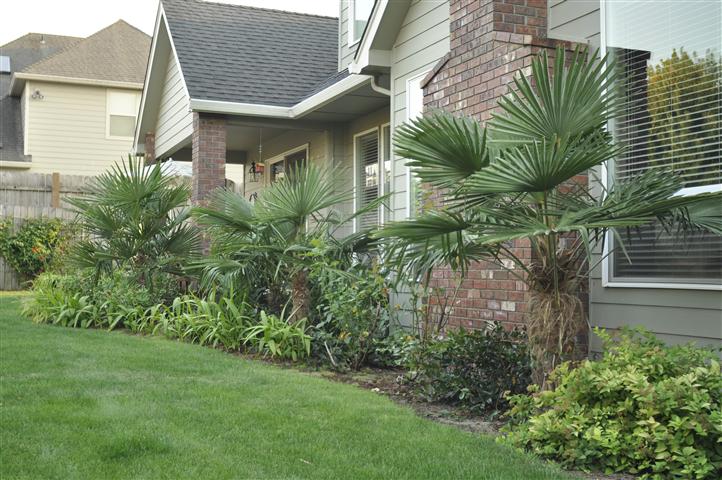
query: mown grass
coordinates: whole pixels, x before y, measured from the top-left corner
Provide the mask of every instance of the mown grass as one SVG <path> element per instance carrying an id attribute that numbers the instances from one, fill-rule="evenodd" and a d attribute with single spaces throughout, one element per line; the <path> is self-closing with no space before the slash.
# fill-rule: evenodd
<path id="1" fill-rule="evenodd" d="M 160 478 L 357 479 L 372 478 L 395 479 L 553 479 L 570 478 L 554 467 L 498 445 L 491 440 L 428 421 L 372 392 L 258 362 L 253 362 L 207 348 L 155 338 L 33 324 L 19 314 L 19 298 L 0 297 L 0 479 L 23 478 L 109 478 Z"/>

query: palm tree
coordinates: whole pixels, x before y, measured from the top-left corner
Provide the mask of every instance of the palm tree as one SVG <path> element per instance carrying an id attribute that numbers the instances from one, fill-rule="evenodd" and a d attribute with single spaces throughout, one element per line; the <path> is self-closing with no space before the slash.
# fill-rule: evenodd
<path id="1" fill-rule="evenodd" d="M 215 191 L 208 206 L 195 208 L 195 214 L 199 223 L 209 228 L 216 236 L 213 256 L 201 262 L 204 269 L 202 283 L 205 287 L 225 282 L 228 286 L 242 284 L 247 288 L 270 295 L 273 299 L 266 299 L 266 303 L 274 304 L 284 288 L 279 288 L 290 280 L 290 296 L 292 304 L 291 320 L 296 321 L 308 317 L 310 296 L 308 273 L 313 260 L 309 255 L 315 241 L 321 240 L 334 246 L 337 253 L 350 252 L 366 243 L 367 230 L 340 239 L 337 230 L 372 208 L 378 208 L 377 202 L 350 216 L 341 216 L 336 207 L 353 199 L 353 190 L 339 190 L 334 180 L 334 171 L 325 171 L 315 165 L 295 166 L 286 176 L 275 182 L 263 192 L 254 205 L 241 195 L 223 190 Z"/>
<path id="2" fill-rule="evenodd" d="M 190 210 L 186 205 L 190 195 L 189 186 L 174 178 L 163 174 L 160 164 L 145 168 L 142 158 L 129 157 L 127 161 L 116 165 L 92 181 L 89 195 L 68 200 L 78 216 L 85 238 L 74 246 L 71 258 L 77 266 L 94 268 L 97 276 L 123 266 L 128 266 L 138 273 L 140 280 L 152 288 L 153 273 L 159 271 L 180 274 L 184 263 L 198 252 L 200 239 L 197 229 L 188 222 Z"/>
<path id="3" fill-rule="evenodd" d="M 546 374 L 571 355 L 576 335 L 587 326 L 584 309 L 577 292 L 590 267 L 592 252 L 603 244 L 606 234 L 659 222 L 669 229 L 703 229 L 722 235 L 722 216 L 718 210 L 722 193 L 676 196 L 684 184 L 674 172 L 651 169 L 627 181 L 610 185 L 601 197 L 592 193 L 602 183 L 592 178 L 587 186 L 571 180 L 615 157 L 621 151 L 604 127 L 617 114 L 622 97 L 615 88 L 616 68 L 605 58 L 588 60 L 586 52 L 577 50 L 566 68 L 564 51 L 557 50 L 552 75 L 546 52 L 533 60 L 533 82 L 523 74 L 514 78 L 515 89 L 499 101 L 500 111 L 485 128 L 469 118 L 458 118 L 439 112 L 403 125 L 395 135 L 396 151 L 407 160 L 420 180 L 441 191 L 442 203 L 414 219 L 390 224 L 379 233 L 389 260 L 399 269 L 417 275 L 444 264 L 464 273 L 472 261 L 490 261 L 525 280 L 530 292 L 527 325 L 538 384 L 544 385 Z M 511 241 L 529 239 L 532 250 L 532 261 L 521 260 L 510 248 Z"/>

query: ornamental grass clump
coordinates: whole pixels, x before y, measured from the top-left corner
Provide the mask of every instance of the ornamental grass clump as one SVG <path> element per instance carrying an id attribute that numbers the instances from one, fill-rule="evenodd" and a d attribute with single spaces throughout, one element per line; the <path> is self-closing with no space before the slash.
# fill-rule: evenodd
<path id="1" fill-rule="evenodd" d="M 669 347 L 644 330 L 623 330 L 616 339 L 603 331 L 596 332 L 603 340 L 605 353 L 600 361 L 585 361 L 574 370 L 564 363 L 550 376 L 556 386 L 552 390 L 510 397 L 511 410 L 507 414 L 511 421 L 501 441 L 559 462 L 568 468 L 630 473 L 653 479 L 719 479 L 722 472 L 722 381 L 719 358 L 715 352 L 688 345 Z"/>

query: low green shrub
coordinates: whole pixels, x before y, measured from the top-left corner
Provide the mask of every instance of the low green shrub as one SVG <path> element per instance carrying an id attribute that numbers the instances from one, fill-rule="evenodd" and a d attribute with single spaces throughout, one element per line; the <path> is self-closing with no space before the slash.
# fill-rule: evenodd
<path id="1" fill-rule="evenodd" d="M 616 339 L 603 331 L 596 331 L 604 343 L 604 354 L 600 361 L 586 361 L 573 370 L 566 363 L 555 370 L 551 378 L 554 390 L 511 397 L 510 424 L 502 441 L 557 461 L 568 467 L 580 469 L 597 469 L 608 472 L 626 472 L 654 479 L 719 479 L 722 472 L 722 377 L 718 358 L 713 352 L 691 346 L 666 346 L 651 334 L 641 330 L 623 330 Z"/>
<path id="2" fill-rule="evenodd" d="M 53 267 L 59 268 L 59 264 L 65 253 L 73 237 L 73 229 L 70 224 L 59 219 L 39 218 L 41 219 L 27 219 L 15 233 L 11 232 L 12 221 L 5 219 L 0 220 L 0 254 L 17 273 L 22 280 L 31 280 L 42 272 L 47 271 Z"/>
<path id="3" fill-rule="evenodd" d="M 325 258 L 319 258 L 314 266 L 311 277 L 320 295 L 316 307 L 317 321 L 312 330 L 314 341 L 314 357 L 340 370 L 351 369 L 356 370 L 370 361 L 385 362 L 381 355 L 385 350 L 377 350 L 381 341 L 388 336 L 392 313 L 389 303 L 389 288 L 387 278 L 382 273 L 376 263 L 366 264 L 360 263 L 350 266 L 345 266 L 339 261 L 329 261 Z"/>
<path id="4" fill-rule="evenodd" d="M 459 404 L 477 412 L 493 413 L 503 410 L 507 405 L 504 392 L 520 393 L 525 391 L 531 380 L 530 358 L 524 331 L 518 330 L 507 331 L 498 323 L 490 323 L 488 329 L 469 331 L 464 330 L 450 331 L 446 338 L 419 345 L 417 351 L 412 355 L 410 364 L 412 384 L 421 397 L 431 401 L 439 401 Z"/>
<path id="5" fill-rule="evenodd" d="M 246 328 L 243 332 L 243 343 L 249 345 L 256 351 L 262 354 L 282 359 L 289 359 L 295 361 L 309 356 L 311 352 L 311 336 L 307 334 L 306 319 L 291 323 L 283 318 L 283 314 L 278 316 L 261 311 L 259 322 Z"/>

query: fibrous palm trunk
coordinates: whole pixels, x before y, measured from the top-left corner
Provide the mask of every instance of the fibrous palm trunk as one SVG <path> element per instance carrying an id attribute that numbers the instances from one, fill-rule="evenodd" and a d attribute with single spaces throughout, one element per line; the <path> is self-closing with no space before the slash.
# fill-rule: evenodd
<path id="1" fill-rule="evenodd" d="M 292 280 L 292 290 L 291 294 L 292 306 L 292 312 L 289 321 L 293 323 L 308 317 L 309 313 L 310 295 L 310 288 L 308 280 L 308 272 L 303 268 L 294 273 Z"/>

